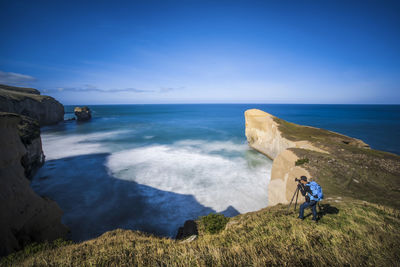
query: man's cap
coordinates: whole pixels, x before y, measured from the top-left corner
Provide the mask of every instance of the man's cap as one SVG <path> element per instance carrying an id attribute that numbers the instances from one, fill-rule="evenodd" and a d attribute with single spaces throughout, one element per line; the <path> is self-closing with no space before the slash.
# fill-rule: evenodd
<path id="1" fill-rule="evenodd" d="M 302 176 L 301 175 L 300 180 L 305 181 L 307 181 L 307 177 L 306 176 Z"/>

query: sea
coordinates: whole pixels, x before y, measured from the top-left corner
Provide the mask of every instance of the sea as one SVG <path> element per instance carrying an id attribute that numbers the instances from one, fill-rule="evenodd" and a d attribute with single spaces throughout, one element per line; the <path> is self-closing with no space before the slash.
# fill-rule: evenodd
<path id="1" fill-rule="evenodd" d="M 41 133 L 46 162 L 32 180 L 31 187 L 39 194 L 55 200 L 63 211 L 62 221 L 70 230 L 70 239 L 81 241 L 96 237 L 107 231 L 119 228 L 137 230 L 160 236 L 173 237 L 186 220 L 195 219 L 210 213 L 219 213 L 230 216 L 258 210 L 268 206 L 268 187 L 272 163 L 270 159 L 248 147 L 245 135 L 244 111 L 248 109 L 257 108 L 294 123 L 323 128 L 361 139 L 375 149 L 400 154 L 400 105 L 324 105 L 260 104 L 166 104 L 160 105 L 91 105 L 93 119 L 87 122 L 66 121 L 53 126 L 43 127 Z M 65 106 L 65 119 L 73 118 L 73 106 Z"/>

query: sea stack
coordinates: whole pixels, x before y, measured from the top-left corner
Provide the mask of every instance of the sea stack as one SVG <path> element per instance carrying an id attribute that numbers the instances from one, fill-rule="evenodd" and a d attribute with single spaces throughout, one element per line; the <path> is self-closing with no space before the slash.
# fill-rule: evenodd
<path id="1" fill-rule="evenodd" d="M 382 182 L 382 188 L 377 189 L 375 180 L 379 177 L 380 181 L 398 181 L 400 176 L 400 156 L 386 152 L 370 149 L 369 145 L 360 140 L 326 130 L 313 127 L 299 125 L 285 121 L 261 110 L 252 109 L 245 111 L 246 135 L 249 146 L 269 157 L 273 160 L 270 182 L 268 188 L 268 205 L 272 206 L 280 203 L 285 204 L 290 202 L 297 185 L 294 179 L 304 175 L 317 181 L 322 186 L 325 195 L 338 195 L 352 197 L 356 196 L 364 200 L 384 203 L 391 198 L 393 206 L 400 206 L 397 193 L 392 190 L 385 193 L 384 183 Z"/>
<path id="2" fill-rule="evenodd" d="M 86 106 L 82 107 L 76 107 L 74 108 L 74 112 L 76 116 L 78 121 L 87 121 L 91 119 L 91 110 Z"/>

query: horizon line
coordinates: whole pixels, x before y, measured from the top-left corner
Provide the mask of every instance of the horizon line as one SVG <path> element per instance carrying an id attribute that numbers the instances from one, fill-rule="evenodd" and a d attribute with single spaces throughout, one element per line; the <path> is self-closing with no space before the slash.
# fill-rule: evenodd
<path id="1" fill-rule="evenodd" d="M 400 105 L 400 103 L 395 104 L 383 103 L 348 103 L 213 103 L 202 102 L 198 103 L 122 103 L 114 104 L 110 103 L 102 104 L 62 104 L 65 106 L 92 106 L 97 105 L 95 106 L 118 105 L 374 105 L 378 106 L 379 105 L 392 106 L 396 106 Z"/>

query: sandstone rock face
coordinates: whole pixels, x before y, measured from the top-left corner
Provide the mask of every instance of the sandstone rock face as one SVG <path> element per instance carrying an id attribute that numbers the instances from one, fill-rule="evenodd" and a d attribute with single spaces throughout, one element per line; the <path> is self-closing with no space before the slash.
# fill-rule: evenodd
<path id="1" fill-rule="evenodd" d="M 311 177 L 308 171 L 294 164 L 299 159 L 292 151 L 288 150 L 283 150 L 274 160 L 271 172 L 271 178 L 268 189 L 268 205 L 273 206 L 280 203 L 289 203 L 291 199 L 298 183 L 293 180 L 297 177 L 298 178 L 303 175 L 309 178 Z"/>
<path id="2" fill-rule="evenodd" d="M 280 153 L 284 150 L 290 147 L 294 147 L 294 142 L 282 138 L 281 134 L 278 129 L 277 123 L 274 123 L 273 116 L 267 113 L 260 110 L 254 109 L 245 111 L 246 132 L 245 132 L 249 145 L 253 148 L 264 154 L 270 158 L 273 159 Z"/>
<path id="3" fill-rule="evenodd" d="M 272 206 L 280 203 L 285 204 L 290 202 L 297 185 L 293 178 L 304 175 L 310 178 L 310 173 L 305 169 L 294 164 L 299 159 L 293 152 L 288 149 L 293 148 L 300 148 L 326 153 L 326 151 L 316 147 L 308 141 L 295 141 L 285 138 L 279 130 L 279 123 L 277 123 L 273 115 L 257 109 L 251 109 L 245 111 L 246 129 L 246 135 L 249 146 L 259 151 L 273 160 L 270 182 L 268 186 L 268 205 Z"/>
<path id="4" fill-rule="evenodd" d="M 0 85 L 0 111 L 5 112 L 15 113 L 31 117 L 39 121 L 40 126 L 55 124 L 63 120 L 64 116 L 64 109 L 63 105 L 53 98 L 49 96 L 40 95 L 39 91 L 35 89 Z"/>
<path id="5" fill-rule="evenodd" d="M 246 135 L 249 146 L 264 154 L 273 160 L 270 182 L 268 189 L 268 205 L 271 206 L 281 203 L 289 203 L 297 184 L 294 180 L 295 177 L 299 177 L 303 175 L 310 177 L 309 172 L 303 168 L 295 165 L 298 158 L 295 154 L 287 149 L 294 148 L 299 148 L 317 151 L 324 153 L 328 153 L 323 150 L 306 141 L 293 141 L 283 137 L 278 128 L 279 124 L 274 120 L 274 116 L 263 111 L 255 109 L 245 111 L 246 131 Z"/>
<path id="6" fill-rule="evenodd" d="M 22 246 L 31 242 L 38 242 L 46 240 L 53 240 L 60 237 L 65 237 L 68 230 L 61 222 L 62 211 L 56 203 L 49 199 L 41 197 L 34 192 L 30 186 L 30 182 L 27 178 L 31 177 L 35 172 L 44 162 L 44 158 L 41 143 L 39 126 L 37 122 L 27 117 L 14 114 L 0 112 L 0 145 L 1 149 L 0 160 L 0 246 L 0 255 L 6 255 L 21 248 Z"/>
<path id="7" fill-rule="evenodd" d="M 245 110 L 246 131 L 246 135 L 249 145 L 253 148 L 264 154 L 270 158 L 274 159 L 283 151 L 289 148 L 300 148 L 324 152 L 324 151 L 314 146 L 310 143 L 306 141 L 292 141 L 284 138 L 278 128 L 279 124 L 274 121 L 275 116 L 260 110 L 256 109 L 251 109 L 246 111 Z"/>
<path id="8" fill-rule="evenodd" d="M 84 106 L 85 107 L 76 107 L 74 108 L 74 112 L 76 116 L 78 121 L 86 121 L 91 119 L 91 111 L 88 107 Z"/>

